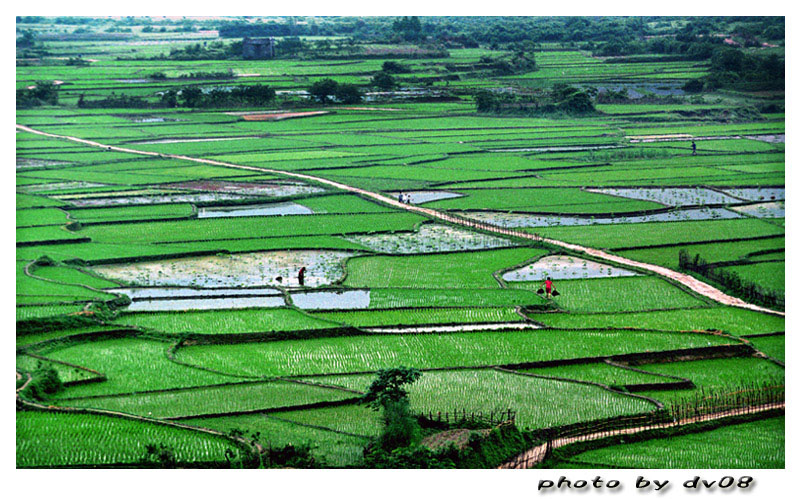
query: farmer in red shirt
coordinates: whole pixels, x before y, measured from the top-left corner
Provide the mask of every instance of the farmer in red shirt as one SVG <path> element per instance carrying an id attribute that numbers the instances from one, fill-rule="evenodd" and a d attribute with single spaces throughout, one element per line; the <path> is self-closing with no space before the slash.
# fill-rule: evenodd
<path id="1" fill-rule="evenodd" d="M 306 267 L 302 267 L 299 272 L 298 275 L 299 286 L 304 286 L 304 278 Z"/>
<path id="2" fill-rule="evenodd" d="M 560 294 L 555 289 L 553 285 L 552 281 L 548 275 L 545 281 L 544 286 L 543 284 L 544 289 L 540 288 L 537 292 L 539 294 L 545 293 L 547 298 L 549 299 L 554 296 L 558 296 Z"/>

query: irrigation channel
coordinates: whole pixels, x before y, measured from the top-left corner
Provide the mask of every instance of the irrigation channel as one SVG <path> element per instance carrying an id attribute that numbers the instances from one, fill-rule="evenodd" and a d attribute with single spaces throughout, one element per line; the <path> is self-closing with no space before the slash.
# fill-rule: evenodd
<path id="1" fill-rule="evenodd" d="M 597 432 L 568 437 L 557 438 L 536 446 L 520 454 L 500 465 L 497 469 L 523 469 L 534 468 L 546 458 L 552 450 L 577 442 L 595 440 L 612 436 L 633 434 L 645 431 L 687 425 L 700 422 L 716 420 L 746 414 L 754 414 L 775 409 L 785 409 L 785 402 L 771 403 L 706 414 L 678 420 L 672 422 L 647 425 L 631 428 L 626 428 L 610 431 Z"/>
<path id="2" fill-rule="evenodd" d="M 33 129 L 29 127 L 17 124 L 16 129 L 51 138 L 68 140 L 90 146 L 113 151 L 164 158 L 176 159 L 217 166 L 255 171 L 309 181 L 360 195 L 394 207 L 443 221 L 484 231 L 519 238 L 541 242 L 591 256 L 607 263 L 614 263 L 651 272 L 676 282 L 699 294 L 722 304 L 774 315 L 785 317 L 785 313 L 748 303 L 738 298 L 726 294 L 714 287 L 689 275 L 663 267 L 633 260 L 619 256 L 597 249 L 539 236 L 461 217 L 429 208 L 406 204 L 388 196 L 319 177 L 305 174 L 261 167 L 249 166 L 188 156 L 145 151 L 110 145 L 76 137 L 53 134 Z"/>

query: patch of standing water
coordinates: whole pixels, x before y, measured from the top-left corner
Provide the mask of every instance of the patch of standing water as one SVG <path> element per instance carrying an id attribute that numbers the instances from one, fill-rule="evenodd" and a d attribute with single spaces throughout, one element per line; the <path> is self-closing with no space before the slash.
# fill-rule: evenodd
<path id="1" fill-rule="evenodd" d="M 693 220 L 710 220 L 739 218 L 743 216 L 723 208 L 695 208 L 641 216 L 599 217 L 542 216 L 519 213 L 491 212 L 462 212 L 456 213 L 462 216 L 508 228 L 524 228 L 566 226 L 578 226 L 656 222 L 686 221 Z"/>
<path id="2" fill-rule="evenodd" d="M 462 197 L 464 196 L 464 194 L 445 191 L 397 191 L 393 192 L 387 192 L 387 195 L 397 198 L 401 193 L 409 197 L 410 197 L 410 203 L 415 205 L 439 200 Z"/>
<path id="3" fill-rule="evenodd" d="M 544 281 L 548 276 L 552 279 L 559 280 L 631 276 L 639 274 L 628 270 L 614 267 L 592 261 L 565 255 L 555 255 L 542 258 L 531 264 L 507 272 L 502 275 L 503 280 L 511 282 Z"/>
<path id="4" fill-rule="evenodd" d="M 370 301 L 370 290 L 344 290 L 342 291 L 331 291 L 299 292 L 290 294 L 293 304 L 301 309 L 308 310 L 358 309 L 365 309 L 369 307 Z"/>
<path id="5" fill-rule="evenodd" d="M 785 143 L 785 134 L 776 134 L 772 135 L 768 134 L 766 135 L 749 135 L 744 137 L 748 139 L 757 140 L 770 143 Z"/>
<path id="6" fill-rule="evenodd" d="M 386 253 L 405 254 L 438 252 L 447 251 L 462 251 L 517 246 L 514 242 L 498 237 L 444 225 L 434 224 L 424 224 L 415 232 L 407 232 L 391 234 L 367 235 L 358 235 L 344 238 L 350 241 L 362 245 L 374 251 Z"/>
<path id="7" fill-rule="evenodd" d="M 785 218 L 785 203 L 781 201 L 782 202 L 777 202 L 761 203 L 743 206 L 733 207 L 731 209 L 744 214 L 759 218 Z"/>
<path id="8" fill-rule="evenodd" d="M 261 287 L 265 286 L 286 287 L 299 285 L 298 274 L 302 267 L 306 268 L 304 286 L 309 287 L 329 286 L 344 277 L 344 263 L 346 259 L 358 254 L 354 252 L 315 250 L 290 250 L 286 251 L 268 251 L 204 257 L 186 258 L 127 264 L 100 265 L 92 268 L 99 275 L 138 286 L 185 286 L 214 288 L 219 287 Z"/>
<path id="9" fill-rule="evenodd" d="M 89 182 L 75 181 L 73 182 L 63 182 L 40 184 L 35 184 L 24 186 L 19 188 L 20 191 L 28 193 L 37 192 L 43 192 L 57 190 L 82 189 L 83 188 L 102 187 L 110 184 L 95 183 Z"/>
<path id="10" fill-rule="evenodd" d="M 124 294 L 133 300 L 162 299 L 200 298 L 233 296 L 240 295 L 251 296 L 255 295 L 262 296 L 277 296 L 282 294 L 280 290 L 273 288 L 262 287 L 240 288 L 209 288 L 203 289 L 180 287 L 145 287 L 141 288 L 119 288 L 107 289 L 111 292 Z"/>
<path id="11" fill-rule="evenodd" d="M 756 187 L 752 188 L 742 188 L 724 189 L 727 193 L 738 198 L 753 201 L 768 201 L 785 200 L 785 188 L 781 187 Z"/>
<path id="12" fill-rule="evenodd" d="M 283 182 L 259 183 L 237 182 L 231 181 L 201 180 L 170 184 L 165 187 L 209 192 L 253 196 L 284 197 L 305 194 L 311 194 L 324 192 L 324 189 L 314 186 L 298 182 Z"/>
<path id="13" fill-rule="evenodd" d="M 596 188 L 586 189 L 587 192 L 600 193 L 632 199 L 651 201 L 668 206 L 705 205 L 710 204 L 734 204 L 742 202 L 726 194 L 709 189 L 701 188 L 657 188 Z"/>
<path id="14" fill-rule="evenodd" d="M 661 96 L 678 95 L 683 95 L 685 93 L 680 84 L 660 82 L 656 84 L 650 83 L 635 83 L 613 84 L 594 86 L 599 93 L 604 93 L 610 90 L 616 92 L 625 90 L 629 98 L 634 99 L 638 99 L 643 97 L 648 94 L 653 94 Z"/>
<path id="15" fill-rule="evenodd" d="M 230 207 L 199 208 L 197 218 L 213 218 L 232 217 L 255 216 L 295 215 L 314 214 L 312 210 L 302 205 L 292 202 L 286 202 L 282 203 L 276 203 Z"/>
<path id="16" fill-rule="evenodd" d="M 191 298 L 183 299 L 153 300 L 135 300 L 125 310 L 129 312 L 177 311 L 186 310 L 211 310 L 253 308 L 273 308 L 284 307 L 286 304 L 283 296 L 262 296 L 258 297 Z"/>
<path id="17" fill-rule="evenodd" d="M 65 165 L 70 164 L 62 161 L 48 160 L 38 159 L 32 158 L 28 158 L 16 157 L 16 169 L 32 168 L 48 166 L 54 166 Z"/>
<path id="18" fill-rule="evenodd" d="M 259 200 L 256 197 L 222 193 L 201 193 L 197 194 L 185 194 L 142 196 L 121 196 L 107 197 L 85 198 L 79 199 L 73 198 L 64 200 L 77 207 L 95 207 L 118 206 L 141 205 L 173 203 L 186 203 L 209 202 L 229 200 Z"/>

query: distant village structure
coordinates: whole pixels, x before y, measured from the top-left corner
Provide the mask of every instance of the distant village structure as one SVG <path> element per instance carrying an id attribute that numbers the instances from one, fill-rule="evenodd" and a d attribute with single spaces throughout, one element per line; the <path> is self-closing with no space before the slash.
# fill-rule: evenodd
<path id="1" fill-rule="evenodd" d="M 275 43 L 274 38 L 256 38 L 244 37 L 242 44 L 242 54 L 245 59 L 269 59 L 274 58 L 275 52 Z"/>

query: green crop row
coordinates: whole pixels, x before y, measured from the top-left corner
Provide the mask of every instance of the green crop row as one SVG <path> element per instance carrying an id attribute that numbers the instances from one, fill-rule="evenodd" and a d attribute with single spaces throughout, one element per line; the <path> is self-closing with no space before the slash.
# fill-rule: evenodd
<path id="1" fill-rule="evenodd" d="M 201 345 L 182 348 L 176 353 L 179 360 L 233 374 L 263 376 L 348 372 L 379 369 L 401 365 L 424 368 L 460 366 L 477 366 L 606 355 L 651 350 L 685 348 L 729 343 L 728 339 L 715 336 L 678 333 L 673 334 L 611 331 L 533 331 L 452 333 L 448 334 L 402 334 L 344 337 L 228 345 Z"/>
<path id="2" fill-rule="evenodd" d="M 244 217 L 236 219 L 224 218 L 216 218 L 186 221 L 172 221 L 86 228 L 76 234 L 80 236 L 91 237 L 93 241 L 118 244 L 132 242 L 139 244 L 153 242 L 185 242 L 189 241 L 288 236 L 317 235 L 408 230 L 424 219 L 420 216 L 408 213 L 387 213 L 388 214 L 344 215 L 305 215 L 277 217 Z"/>
<path id="3" fill-rule="evenodd" d="M 347 277 L 344 282 L 345 286 L 354 287 L 443 288 L 486 288 L 499 287 L 499 283 L 492 276 L 492 272 L 546 255 L 546 251 L 527 248 L 514 248 L 483 251 L 434 255 L 386 256 L 370 256 L 350 259 L 347 263 Z"/>
<path id="4" fill-rule="evenodd" d="M 147 393 L 64 401 L 65 405 L 76 407 L 89 407 L 122 412 L 158 418 L 182 417 L 196 415 L 265 409 L 337 400 L 352 397 L 352 393 L 309 385 L 283 381 L 237 384 L 227 386 L 207 387 L 177 391 L 162 391 Z"/>
<path id="5" fill-rule="evenodd" d="M 690 308 L 707 306 L 706 302 L 689 294 L 660 278 L 645 276 L 564 280 L 555 282 L 560 295 L 552 300 L 562 308 L 571 312 L 579 313 L 629 312 L 671 308 Z M 515 282 L 510 284 L 513 287 L 534 291 L 541 287 L 542 282 Z"/>
<path id="6" fill-rule="evenodd" d="M 88 467 L 117 464 L 134 465 L 147 459 L 146 446 L 162 444 L 171 448 L 178 463 L 186 464 L 206 462 L 224 462 L 227 449 L 240 455 L 241 451 L 223 438 L 204 434 L 185 429 L 169 427 L 158 424 L 90 414 L 70 414 L 25 411 L 17 412 L 16 421 L 17 446 L 16 461 L 18 467 L 39 467 L 72 466 Z"/>
<path id="7" fill-rule="evenodd" d="M 562 463 L 558 467 L 636 468 L 679 469 L 744 469 L 785 468 L 785 417 L 777 417 L 752 422 L 721 427 L 714 430 L 611 446 L 580 453 L 571 458 L 575 463 Z"/>
<path id="8" fill-rule="evenodd" d="M 118 324 L 139 327 L 172 334 L 186 333 L 209 334 L 235 334 L 239 333 L 284 331 L 325 328 L 336 326 L 325 320 L 319 320 L 296 310 L 287 308 L 261 309 L 253 309 L 194 311 L 126 313 L 114 321 Z"/>
<path id="9" fill-rule="evenodd" d="M 716 307 L 709 309 L 689 309 L 627 313 L 576 314 L 556 313 L 527 313 L 530 318 L 555 328 L 588 328 L 609 327 L 613 328 L 626 327 L 675 331 L 716 329 L 735 334 L 753 334 L 785 330 L 784 318 L 734 307 Z"/>
<path id="10" fill-rule="evenodd" d="M 357 327 L 365 327 L 387 325 L 445 324 L 451 323 L 492 322 L 518 322 L 524 319 L 512 308 L 485 308 L 471 307 L 469 308 L 433 308 L 341 311 L 312 313 L 314 317 Z"/>

